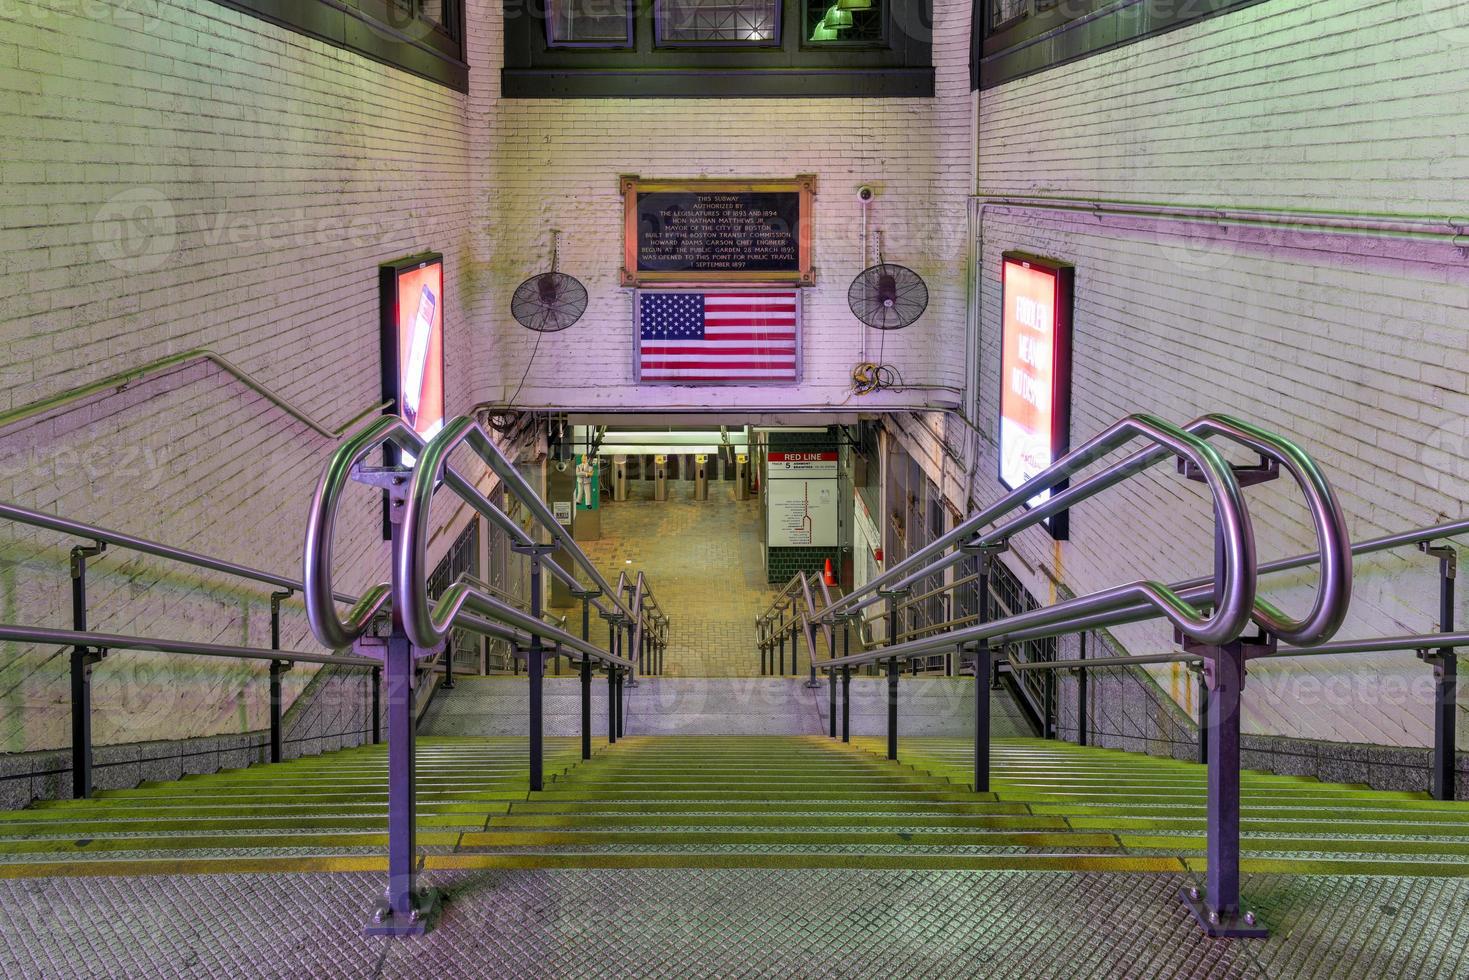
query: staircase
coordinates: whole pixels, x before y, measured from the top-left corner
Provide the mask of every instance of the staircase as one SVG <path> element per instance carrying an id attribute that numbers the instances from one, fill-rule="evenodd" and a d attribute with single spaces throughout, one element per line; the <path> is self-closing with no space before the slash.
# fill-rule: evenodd
<path id="1" fill-rule="evenodd" d="M 823 736 L 631 736 L 610 747 L 598 741 L 591 762 L 580 763 L 577 739 L 547 738 L 545 792 L 528 794 L 523 738 L 421 738 L 419 745 L 419 837 L 427 868 L 823 868 L 1050 871 L 1197 872 L 1203 868 L 1205 771 L 1201 765 L 1032 739 L 996 739 L 991 794 L 969 792 L 970 742 L 951 738 L 906 738 L 898 764 L 884 759 L 885 741 L 858 737 L 849 747 Z M 42 803 L 0 816 L 0 877 L 303 871 L 377 871 L 385 867 L 386 767 L 384 747 L 364 747 L 308 759 L 103 793 L 93 800 Z M 1437 802 L 1421 794 L 1379 792 L 1304 778 L 1246 772 L 1243 781 L 1244 871 L 1257 872 L 1469 876 L 1469 805 Z"/>

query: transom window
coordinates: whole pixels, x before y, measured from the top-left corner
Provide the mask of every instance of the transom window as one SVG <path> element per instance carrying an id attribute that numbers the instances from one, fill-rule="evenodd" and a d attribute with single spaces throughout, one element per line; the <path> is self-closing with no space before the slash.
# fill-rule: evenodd
<path id="1" fill-rule="evenodd" d="M 781 32 L 779 0 L 657 0 L 656 24 L 658 44 L 779 45 Z"/>
<path id="2" fill-rule="evenodd" d="M 934 93 L 932 0 L 673 0 L 505 0 L 501 95 L 509 99 L 700 98 L 930 98 Z M 373 0 L 428 4 L 432 0 Z"/>
<path id="3" fill-rule="evenodd" d="M 874 45 L 884 42 L 886 17 L 885 0 L 805 0 L 805 42 L 812 45 L 839 45 L 843 44 Z"/>
<path id="4" fill-rule="evenodd" d="M 633 45 L 633 0 L 550 0 L 547 21 L 548 41 L 552 46 L 629 47 Z"/>

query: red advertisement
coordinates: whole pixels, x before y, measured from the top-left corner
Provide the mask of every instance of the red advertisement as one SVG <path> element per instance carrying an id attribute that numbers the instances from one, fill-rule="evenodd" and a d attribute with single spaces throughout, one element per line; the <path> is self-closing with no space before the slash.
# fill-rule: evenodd
<path id="1" fill-rule="evenodd" d="M 384 398 L 393 400 L 394 410 L 420 435 L 427 439 L 442 429 L 445 419 L 444 336 L 444 279 L 442 255 L 426 253 L 383 265 L 380 269 L 383 386 Z"/>
<path id="2" fill-rule="evenodd" d="M 399 412 L 415 431 L 427 438 L 442 428 L 445 413 L 443 367 L 443 267 L 441 262 L 432 262 L 418 268 L 400 271 L 398 277 Z"/>
<path id="3" fill-rule="evenodd" d="M 1073 270 L 1070 266 L 1018 253 L 1005 253 L 1002 266 L 1002 330 L 999 479 L 1007 488 L 1016 489 L 1052 464 L 1069 447 L 1070 333 Z M 1065 537 L 1064 524 L 1053 519 L 1049 526 L 1056 537 Z M 1050 497 L 1049 489 L 1031 498 L 1029 505 L 1036 506 Z"/>

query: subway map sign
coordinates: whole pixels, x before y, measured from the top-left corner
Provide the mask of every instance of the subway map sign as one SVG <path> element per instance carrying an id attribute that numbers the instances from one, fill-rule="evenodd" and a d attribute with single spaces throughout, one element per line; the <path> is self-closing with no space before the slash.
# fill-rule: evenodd
<path id="1" fill-rule="evenodd" d="M 1073 269 L 1070 265 L 1018 252 L 1006 252 L 1002 264 L 1002 331 L 999 480 L 1013 491 L 1044 470 L 1069 450 L 1071 337 Z M 1050 532 L 1057 540 L 1067 538 L 1067 515 L 1064 511 L 1045 522 Z M 1033 496 L 1027 504 L 1035 507 L 1050 498 L 1049 489 Z"/>

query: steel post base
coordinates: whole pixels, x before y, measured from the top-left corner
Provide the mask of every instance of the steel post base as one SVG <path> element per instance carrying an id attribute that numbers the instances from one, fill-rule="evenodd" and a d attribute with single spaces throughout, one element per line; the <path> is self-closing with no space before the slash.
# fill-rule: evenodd
<path id="1" fill-rule="evenodd" d="M 1269 931 L 1256 917 L 1252 911 L 1242 909 L 1232 913 L 1222 913 L 1209 909 L 1206 897 L 1201 890 L 1195 887 L 1187 887 L 1180 890 L 1180 899 L 1191 912 L 1206 935 L 1216 938 L 1268 938 Z"/>
<path id="2" fill-rule="evenodd" d="M 432 928 L 442 907 L 441 897 L 436 889 L 424 888 L 418 894 L 414 908 L 408 917 L 396 916 L 385 898 L 378 902 L 363 930 L 363 936 L 411 937 L 424 935 Z"/>

